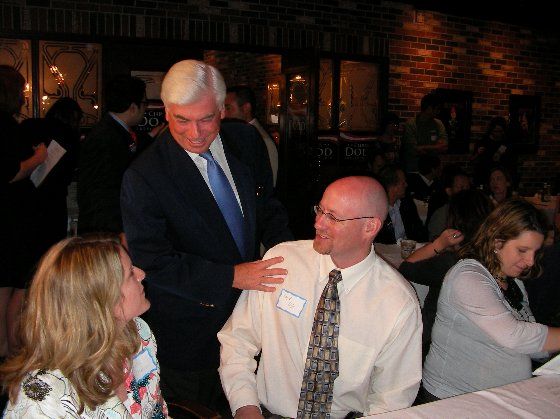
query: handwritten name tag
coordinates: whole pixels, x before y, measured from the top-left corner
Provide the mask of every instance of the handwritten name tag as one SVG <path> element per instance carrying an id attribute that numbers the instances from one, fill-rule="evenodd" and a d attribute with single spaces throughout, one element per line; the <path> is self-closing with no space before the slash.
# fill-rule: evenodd
<path id="1" fill-rule="evenodd" d="M 133 358 L 132 365 L 133 373 L 134 377 L 138 380 L 143 379 L 147 375 L 156 370 L 156 364 L 153 358 L 151 353 L 145 348 L 134 357 Z"/>
<path id="2" fill-rule="evenodd" d="M 282 289 L 277 302 L 276 306 L 280 309 L 296 317 L 299 317 L 307 301 L 304 298 L 284 289 Z"/>

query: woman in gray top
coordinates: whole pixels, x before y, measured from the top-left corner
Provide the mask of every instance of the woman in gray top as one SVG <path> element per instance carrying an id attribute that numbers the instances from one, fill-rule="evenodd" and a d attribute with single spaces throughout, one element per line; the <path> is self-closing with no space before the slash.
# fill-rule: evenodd
<path id="1" fill-rule="evenodd" d="M 420 398 L 428 401 L 504 385 L 531 377 L 531 355 L 539 352 L 560 350 L 560 328 L 554 328 L 536 323 L 528 305 L 527 295 L 521 279 L 537 276 L 540 270 L 540 251 L 546 230 L 546 221 L 541 213 L 528 202 L 521 200 L 511 200 L 503 203 L 492 212 L 481 226 L 474 238 L 459 251 L 460 261 L 447 273 L 439 296 L 437 314 L 432 333 L 432 342 L 423 371 L 423 393 Z"/>

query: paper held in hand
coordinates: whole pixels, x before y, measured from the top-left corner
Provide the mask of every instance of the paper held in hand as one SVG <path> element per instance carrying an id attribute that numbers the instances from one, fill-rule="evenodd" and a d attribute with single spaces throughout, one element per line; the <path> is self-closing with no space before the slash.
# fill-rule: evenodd
<path id="1" fill-rule="evenodd" d="M 62 157 L 66 153 L 66 149 L 65 149 L 57 142 L 53 138 L 50 143 L 47 149 L 48 155 L 46 160 L 42 163 L 34 170 L 30 176 L 30 179 L 33 183 L 35 187 L 39 187 L 49 173 Z"/>

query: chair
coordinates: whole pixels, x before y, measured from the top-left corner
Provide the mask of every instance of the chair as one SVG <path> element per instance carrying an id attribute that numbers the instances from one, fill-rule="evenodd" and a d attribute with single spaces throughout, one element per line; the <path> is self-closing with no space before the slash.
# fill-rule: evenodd
<path id="1" fill-rule="evenodd" d="M 168 402 L 167 404 L 169 412 L 169 416 L 174 419 L 221 419 L 222 417 L 219 413 L 204 406 L 194 401 L 180 401 L 178 402 Z"/>

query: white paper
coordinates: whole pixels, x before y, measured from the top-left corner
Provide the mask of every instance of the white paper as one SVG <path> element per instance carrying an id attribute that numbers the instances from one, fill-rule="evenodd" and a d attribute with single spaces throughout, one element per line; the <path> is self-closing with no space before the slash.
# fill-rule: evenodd
<path id="1" fill-rule="evenodd" d="M 38 166 L 31 174 L 30 179 L 37 188 L 41 184 L 52 169 L 58 162 L 67 151 L 57 142 L 53 139 L 50 143 L 47 149 L 48 155 L 45 161 Z"/>
<path id="2" fill-rule="evenodd" d="M 541 375 L 560 374 L 560 354 L 555 357 L 537 369 L 533 372 L 533 375 Z"/>

